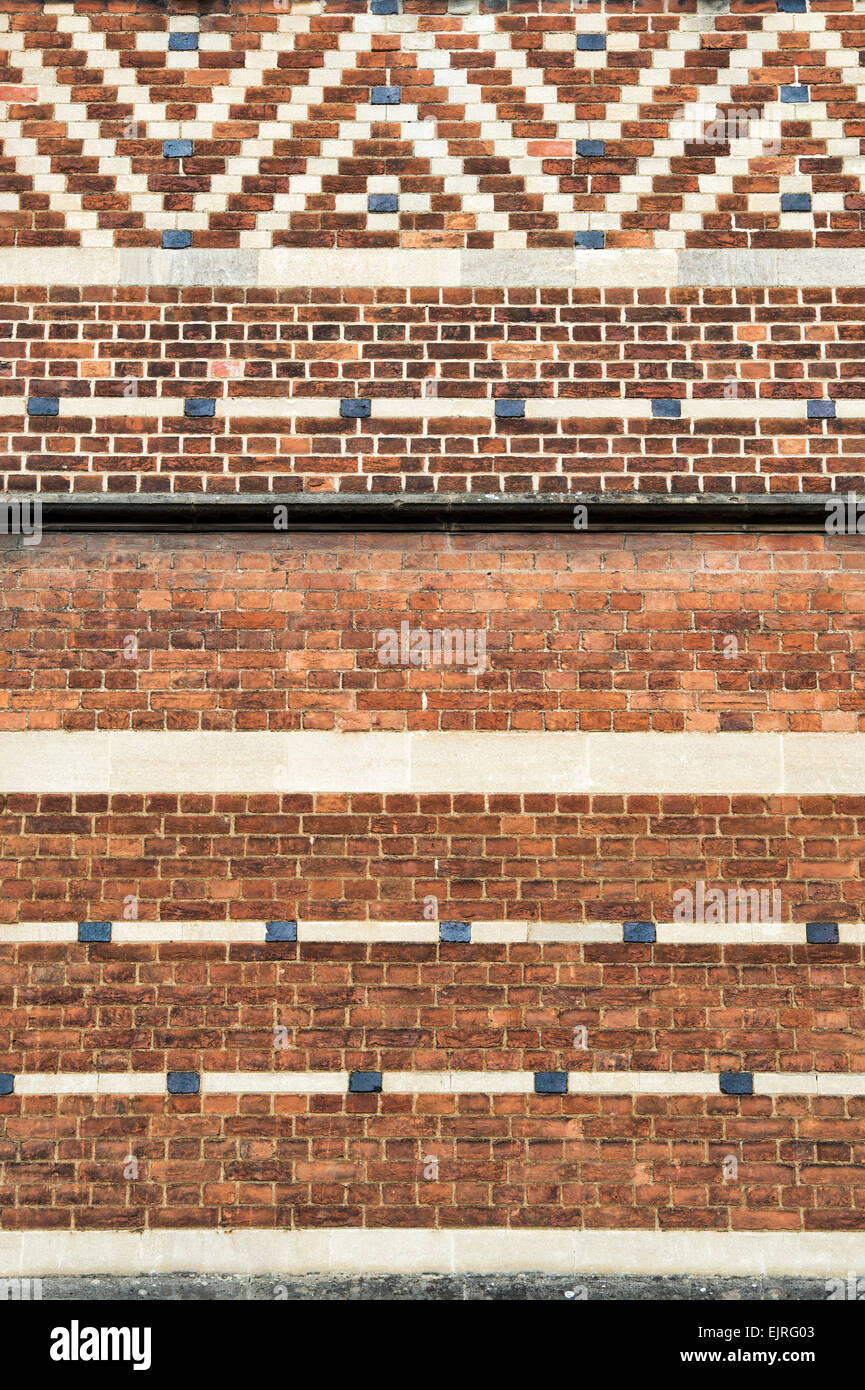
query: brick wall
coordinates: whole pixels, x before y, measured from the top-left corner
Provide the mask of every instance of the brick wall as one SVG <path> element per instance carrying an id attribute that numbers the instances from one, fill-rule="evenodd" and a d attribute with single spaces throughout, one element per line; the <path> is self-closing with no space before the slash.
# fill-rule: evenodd
<path id="1" fill-rule="evenodd" d="M 326 534 L 131 537 L 46 535 L 39 547 L 0 537 L 4 582 L 0 595 L 0 730 L 230 730 L 725 731 L 856 732 L 861 728 L 863 548 L 857 536 L 729 534 L 442 535 Z M 382 632 L 399 631 L 403 622 L 415 629 L 485 632 L 485 661 L 432 665 L 383 664 Z"/>
<path id="2" fill-rule="evenodd" d="M 790 524 L 743 529 L 734 502 L 823 500 L 863 489 L 865 342 L 861 100 L 865 13 L 854 0 L 490 2 L 317 0 L 7 2 L 0 6 L 0 471 L 7 497 L 46 502 L 45 534 L 0 537 L 0 1267 L 127 1268 L 114 1236 L 147 1232 L 137 1268 L 232 1270 L 230 1233 L 251 1232 L 247 1270 L 341 1271 L 346 1231 L 364 1238 L 361 1268 L 559 1269 L 555 1234 L 603 1232 L 605 1269 L 836 1274 L 862 1267 L 863 986 L 861 537 Z M 682 888 L 777 892 L 781 921 L 669 926 Z M 484 663 L 382 660 L 382 632 L 484 633 Z M 475 498 L 531 502 L 534 529 L 458 528 L 446 508 Z M 275 525 L 278 503 L 323 497 L 340 508 L 320 529 Z M 255 503 L 258 532 L 239 519 L 196 530 L 205 500 Z M 436 530 L 409 530 L 405 504 L 428 497 L 448 519 Z M 632 505 L 629 523 L 604 531 L 592 498 Z M 551 515 L 559 499 L 589 501 L 586 530 Z M 379 531 L 348 509 L 379 498 Z M 567 1246 L 568 1271 L 597 1257 Z"/>
<path id="3" fill-rule="evenodd" d="M 861 408 L 865 343 L 865 291 L 859 288 L 785 289 L 451 289 L 242 290 L 51 287 L 12 290 L 0 305 L 0 442 L 6 486 L 17 491 L 245 493 L 250 491 L 519 492 L 775 493 L 847 491 L 861 485 L 865 439 Z M 27 397 L 59 398 L 59 415 L 27 417 Z M 342 401 L 370 401 L 368 419 L 340 418 Z M 214 401 L 214 418 L 185 418 L 187 401 Z M 496 402 L 521 401 L 525 418 L 494 418 Z M 835 418 L 808 418 L 816 401 L 835 411 Z"/>
<path id="4" fill-rule="evenodd" d="M 195 4 L 178 5 L 172 17 L 140 0 L 108 8 L 84 0 L 72 10 L 9 7 L 0 36 L 2 92 L 12 122 L 4 167 L 9 190 L 0 230 L 9 246 L 159 246 L 162 230 L 191 229 L 198 246 L 572 248 L 575 235 L 595 231 L 612 248 L 863 246 L 858 73 L 865 23 L 853 0 L 787 13 L 776 5 L 733 0 L 729 13 L 716 14 L 695 3 L 564 7 L 554 0 L 481 7 L 481 22 L 448 14 L 445 0 L 405 0 L 401 16 L 373 16 L 355 0 L 282 6 L 250 0 L 199 14 Z M 732 162 L 739 133 L 756 137 L 758 162 L 740 173 Z M 45 191 L 30 162 L 38 152 L 64 182 Z M 171 32 L 194 31 L 194 51 L 169 52 Z M 369 211 L 369 196 L 396 195 L 394 211 Z M 808 211 L 782 210 L 783 194 L 806 195 Z M 700 137 L 724 113 L 724 128 L 708 147 Z M 162 142 L 188 138 L 194 132 L 190 154 Z"/>
<path id="5" fill-rule="evenodd" d="M 674 891 L 697 881 L 781 891 L 785 920 L 821 917 L 860 920 L 865 884 L 859 875 L 865 801 L 862 797 L 654 797 L 364 795 L 226 797 L 7 795 L 0 803 L 0 872 L 3 876 L 3 913 L 11 920 L 119 918 L 128 894 L 136 898 L 140 914 L 158 918 L 419 918 L 426 895 L 434 895 L 444 919 L 548 918 L 582 921 L 671 916 Z"/>
<path id="6" fill-rule="evenodd" d="M 0 1098 L 0 1153 L 5 1153 L 1 1231 L 81 1231 L 156 1230 L 215 1227 L 295 1230 L 365 1226 L 371 1233 L 385 1229 L 575 1229 L 737 1232 L 858 1231 L 861 1218 L 862 1097 L 846 1106 L 841 1099 L 685 1097 L 385 1097 L 270 1097 L 257 1095 L 202 1098 Z M 738 1154 L 742 1181 L 724 1181 L 723 1163 Z M 131 1149 L 139 1156 L 139 1178 L 133 1183 L 122 1179 Z M 438 1178 L 423 1178 L 431 1156 L 438 1159 Z"/>

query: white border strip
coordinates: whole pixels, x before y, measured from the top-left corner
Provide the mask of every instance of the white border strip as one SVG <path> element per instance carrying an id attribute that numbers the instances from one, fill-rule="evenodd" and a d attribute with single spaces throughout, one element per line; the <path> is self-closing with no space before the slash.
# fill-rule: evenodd
<path id="1" fill-rule="evenodd" d="M 3 248 L 2 279 L 3 287 L 56 285 L 275 288 L 299 285 L 312 288 L 357 287 L 491 287 L 496 288 L 593 287 L 823 287 L 860 286 L 863 282 L 862 248 L 819 248 L 752 250 L 531 250 L 391 249 L 288 249 L 246 250 L 193 248 L 171 251 L 154 248 Z"/>
<path id="2" fill-rule="evenodd" d="M 266 921 L 229 922 L 218 920 L 190 922 L 141 921 L 112 921 L 111 943 L 91 943 L 99 946 L 181 942 L 270 945 L 266 940 Z M 657 922 L 656 943 L 662 945 L 741 945 L 806 944 L 806 923 L 745 922 L 686 924 Z M 623 943 L 623 923 L 583 923 L 514 921 L 498 922 L 471 921 L 471 946 L 531 943 Z M 297 921 L 297 943 L 438 944 L 440 937 L 438 922 L 426 920 L 391 922 L 358 919 L 334 921 Z M 0 944 L 78 943 L 78 922 L 0 924 Z M 839 922 L 839 944 L 865 943 L 865 923 L 849 923 Z"/>
<path id="3" fill-rule="evenodd" d="M 860 794 L 865 780 L 865 735 L 784 733 L 564 733 L 214 732 L 36 732 L 0 733 L 0 793 L 250 794 L 263 793 L 470 793 L 719 794 Z"/>
<path id="4" fill-rule="evenodd" d="M 567 1088 L 570 1094 L 643 1095 L 721 1095 L 719 1072 L 605 1071 L 569 1071 Z M 383 1071 L 381 1094 L 409 1095 L 438 1094 L 534 1094 L 534 1072 L 524 1070 L 482 1071 L 418 1071 Z M 14 1072 L 14 1095 L 167 1095 L 167 1072 L 114 1072 L 52 1073 Z M 257 1094 L 349 1094 L 349 1071 L 272 1071 L 200 1072 L 200 1094 L 234 1095 Z M 761 1073 L 753 1073 L 754 1095 L 816 1095 L 851 1096 L 865 1095 L 865 1073 Z M 373 1092 L 356 1092 L 351 1094 L 377 1094 Z"/>
<path id="5" fill-rule="evenodd" d="M 480 420 L 503 427 L 520 420 L 496 419 L 494 397 L 371 397 L 370 416 L 342 418 L 340 397 L 269 396 L 265 398 L 223 396 L 223 382 L 211 378 L 196 384 L 192 399 L 205 398 L 215 400 L 213 417 L 185 417 L 185 398 L 164 396 L 130 397 L 60 395 L 57 417 L 31 417 L 34 421 L 60 419 L 178 420 L 187 418 L 192 422 L 244 419 L 299 423 L 312 419 L 328 419 L 361 428 L 402 421 L 409 423 L 431 419 Z M 514 399 L 524 399 L 524 421 L 542 426 L 559 420 L 567 427 L 610 419 L 645 420 L 656 418 L 659 424 L 692 421 L 743 419 L 756 420 L 806 420 L 808 400 L 823 400 L 823 385 L 814 381 L 806 397 L 787 399 L 737 397 L 733 399 L 693 397 L 678 398 L 680 417 L 653 417 L 651 397 L 522 398 L 518 382 L 514 387 Z M 840 398 L 834 402 L 836 419 L 865 419 L 865 400 Z M 26 417 L 27 396 L 0 397 L 0 417 Z M 36 380 L 31 394 L 40 395 L 40 383 Z"/>
<path id="6" fill-rule="evenodd" d="M 136 1232 L 118 1231 L 46 1231 L 0 1232 L 0 1268 L 6 1277 L 90 1274 L 152 1274 L 187 1271 L 263 1275 L 318 1273 L 490 1273 L 606 1274 L 805 1275 L 813 1277 L 845 1278 L 848 1270 L 865 1268 L 865 1233 L 844 1231 L 806 1232 L 510 1229 L 456 1230 L 354 1228 L 289 1231 L 268 1229 L 233 1230 L 191 1229 Z"/>

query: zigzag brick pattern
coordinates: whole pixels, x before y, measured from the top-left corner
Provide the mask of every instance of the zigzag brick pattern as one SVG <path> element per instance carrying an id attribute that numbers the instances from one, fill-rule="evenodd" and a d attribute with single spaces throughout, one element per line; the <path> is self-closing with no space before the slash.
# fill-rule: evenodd
<path id="1" fill-rule="evenodd" d="M 860 162 L 862 129 L 860 71 L 865 19 L 852 0 L 798 14 L 758 13 L 742 0 L 718 16 L 689 5 L 643 4 L 605 13 L 596 2 L 571 10 L 543 0 L 464 20 L 447 14 L 444 0 L 425 0 L 390 20 L 348 1 L 280 10 L 257 0 L 194 19 L 200 38 L 194 51 L 170 52 L 167 16 L 142 2 L 106 12 L 83 5 L 43 14 L 14 10 L 0 26 L 0 99 L 6 102 L 7 124 L 0 159 L 6 190 L 0 225 L 2 244 L 23 246 L 159 246 L 164 230 L 192 230 L 197 246 L 571 248 L 580 232 L 604 233 L 606 248 L 865 246 Z M 166 159 L 162 143 L 195 135 L 193 155 Z M 398 212 L 370 212 L 368 197 L 397 194 Z M 782 211 L 784 193 L 810 194 L 809 211 Z M 588 33 L 605 36 L 604 49 L 578 46 Z"/>

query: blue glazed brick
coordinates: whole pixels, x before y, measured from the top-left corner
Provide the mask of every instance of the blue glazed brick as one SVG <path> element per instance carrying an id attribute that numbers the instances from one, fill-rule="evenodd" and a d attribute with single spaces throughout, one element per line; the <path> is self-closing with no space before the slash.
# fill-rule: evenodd
<path id="1" fill-rule="evenodd" d="M 297 942 L 297 922 L 293 920 L 284 920 L 282 921 L 273 921 L 266 923 L 266 942 Z"/>
<path id="2" fill-rule="evenodd" d="M 471 941 L 471 924 L 457 921 L 441 921 L 439 925 L 441 942 L 462 943 L 467 943 Z"/>
<path id="3" fill-rule="evenodd" d="M 370 11 L 372 15 L 395 15 L 399 13 L 399 9 L 398 0 L 371 0 Z"/>
<path id="4" fill-rule="evenodd" d="M 111 921 L 84 921 L 78 923 L 78 942 L 111 942 Z"/>
<path id="5" fill-rule="evenodd" d="M 720 1077 L 720 1090 L 722 1094 L 731 1095 L 753 1095 L 753 1074 L 749 1072 L 721 1072 Z"/>
<path id="6" fill-rule="evenodd" d="M 372 194 L 368 195 L 368 211 L 371 213 L 393 213 L 398 211 L 398 198 L 396 194 Z"/>
<path id="7" fill-rule="evenodd" d="M 169 139 L 163 141 L 163 157 L 168 158 L 184 158 L 193 155 L 193 141 L 189 139 Z"/>
<path id="8" fill-rule="evenodd" d="M 192 232 L 179 230 L 164 230 L 162 233 L 162 249 L 185 249 L 191 246 L 192 242 Z"/>
<path id="9" fill-rule="evenodd" d="M 601 140 L 585 139 L 576 141 L 576 152 L 579 157 L 589 158 L 596 157 L 603 157 L 605 153 L 605 141 Z"/>
<path id="10" fill-rule="evenodd" d="M 656 939 L 656 929 L 654 923 L 649 921 L 633 921 L 623 923 L 623 943 L 654 943 Z"/>
<path id="11" fill-rule="evenodd" d="M 566 1094 L 568 1089 L 568 1073 L 563 1071 L 550 1071 L 548 1072 L 538 1072 L 534 1074 L 534 1089 L 537 1094 Z"/>
<path id="12" fill-rule="evenodd" d="M 780 13 L 803 13 L 807 12 L 807 0 L 777 0 L 777 8 Z"/>
<path id="13" fill-rule="evenodd" d="M 367 398 L 343 398 L 340 403 L 340 417 L 345 418 L 368 418 L 371 413 L 371 400 Z"/>
<path id="14" fill-rule="evenodd" d="M 806 941 L 810 944 L 839 944 L 839 928 L 837 922 L 808 922 L 806 926 Z"/>
<path id="15" fill-rule="evenodd" d="M 398 86 L 373 86 L 371 90 L 371 103 L 374 105 L 393 105 L 400 104 L 401 98 L 401 88 Z"/>
<path id="16" fill-rule="evenodd" d="M 0 1073 L 0 1095 L 8 1095 L 13 1093 L 14 1081 L 14 1075 L 7 1073 Z"/>
<path id="17" fill-rule="evenodd" d="M 525 414 L 525 402 L 522 400 L 515 400 L 499 399 L 495 401 L 495 417 L 501 419 L 509 419 L 524 418 Z"/>
<path id="18" fill-rule="evenodd" d="M 835 403 L 830 400 L 815 400 L 807 402 L 807 418 L 812 419 L 830 418 L 835 418 Z"/>
<path id="19" fill-rule="evenodd" d="M 652 416 L 655 418 L 667 418 L 676 419 L 681 417 L 681 403 L 678 399 L 666 398 L 657 398 L 652 400 Z"/>
<path id="20" fill-rule="evenodd" d="M 605 233 L 602 231 L 583 231 L 574 233 L 574 244 L 577 249 L 604 249 L 605 241 Z"/>
<path id="21" fill-rule="evenodd" d="M 606 38 L 604 34 L 600 33 L 592 34 L 579 34 L 577 40 L 577 47 L 578 51 L 603 51 L 606 47 Z"/>
<path id="22" fill-rule="evenodd" d="M 27 416 L 57 416 L 59 412 L 59 397 L 29 397 L 27 401 Z"/>
<path id="23" fill-rule="evenodd" d="M 199 38 L 198 33 L 182 32 L 177 32 L 169 35 L 169 51 L 197 51 L 199 44 Z"/>
<path id="24" fill-rule="evenodd" d="M 803 85 L 782 85 L 780 88 L 780 99 L 782 103 L 803 103 L 809 101 L 809 90 L 807 86 Z"/>
<path id="25" fill-rule="evenodd" d="M 358 1071 L 350 1073 L 349 1081 L 349 1093 L 379 1093 L 382 1089 L 382 1077 L 380 1072 L 367 1072 Z"/>
<path id="26" fill-rule="evenodd" d="M 184 410 L 184 414 L 188 417 L 212 417 L 215 413 L 215 400 L 203 398 L 190 398 L 185 401 Z"/>
<path id="27" fill-rule="evenodd" d="M 169 1072 L 167 1076 L 167 1087 L 169 1094 L 199 1094 L 200 1080 L 198 1072 Z"/>
<path id="28" fill-rule="evenodd" d="M 811 212 L 811 195 L 802 193 L 792 193 L 790 194 L 782 194 L 781 203 L 781 212 Z"/>

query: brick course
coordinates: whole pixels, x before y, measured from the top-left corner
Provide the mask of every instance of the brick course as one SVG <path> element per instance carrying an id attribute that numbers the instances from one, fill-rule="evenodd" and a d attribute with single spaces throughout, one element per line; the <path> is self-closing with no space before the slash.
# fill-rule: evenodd
<path id="1" fill-rule="evenodd" d="M 702 879 L 707 883 L 780 890 L 785 918 L 863 920 L 865 884 L 860 876 L 865 800 L 861 797 L 733 796 L 363 795 L 269 796 L 6 795 L 0 798 L 0 868 L 3 916 L 9 921 L 120 919 L 127 895 L 136 897 L 141 919 L 418 919 L 428 894 L 438 900 L 440 918 L 456 920 L 522 918 L 575 921 L 672 918 L 674 891 Z"/>
<path id="2" fill-rule="evenodd" d="M 271 535 L 126 538 L 47 534 L 37 548 L 0 536 L 4 581 L 0 597 L 0 730 L 353 730 L 727 731 L 854 732 L 861 729 L 862 549 L 858 536 L 707 534 L 518 535 Z M 380 633 L 408 621 L 412 629 L 486 631 L 486 663 L 480 674 L 467 663 L 421 667 L 380 663 Z"/>
<path id="3" fill-rule="evenodd" d="M 865 455 L 862 418 L 808 419 L 808 401 L 859 402 L 864 391 L 865 289 L 447 289 L 243 290 L 54 287 L 0 291 L 0 448 L 5 485 L 12 490 L 242 493 L 252 491 L 570 492 L 782 493 L 861 490 Z M 460 415 L 461 405 L 504 398 L 573 406 L 564 416 L 506 420 Z M 665 399 L 715 404 L 707 418 L 644 419 L 639 406 Z M 24 396 L 61 397 L 61 417 L 24 419 Z M 216 398 L 221 412 L 212 420 L 183 418 L 185 399 Z M 360 397 L 372 400 L 369 419 L 339 419 L 337 402 Z M 333 419 L 303 415 L 302 401 L 334 403 Z M 376 416 L 380 398 L 406 403 L 400 419 Z M 114 417 L 91 413 L 105 397 L 122 407 Z M 266 413 L 278 400 L 292 400 L 292 416 Z M 586 403 L 609 402 L 611 413 L 586 415 Z M 253 402 L 252 413 L 233 413 L 232 401 Z M 138 413 L 160 402 L 166 402 L 158 417 Z"/>
<path id="4" fill-rule="evenodd" d="M 20 1097 L 0 1097 L 0 1230 L 106 1230 L 228 1226 L 297 1229 L 327 1227 L 658 1229 L 708 1231 L 845 1231 L 861 1227 L 864 1098 L 642 1096 L 346 1096 Z M 737 1181 L 725 1180 L 723 1163 L 731 1154 L 739 1164 Z M 426 1158 L 439 1158 L 438 1180 L 423 1178 Z M 139 1159 L 138 1179 L 123 1178 L 130 1154 Z"/>
<path id="5" fill-rule="evenodd" d="M 774 944 L 643 946 L 587 943 L 456 946 L 403 943 L 289 944 L 153 943 L 129 945 L 0 944 L 0 1071 L 8 1073 L 126 1071 L 490 1071 L 569 1071 L 641 1072 L 865 1072 L 864 949 L 862 945 L 816 946 Z"/>

